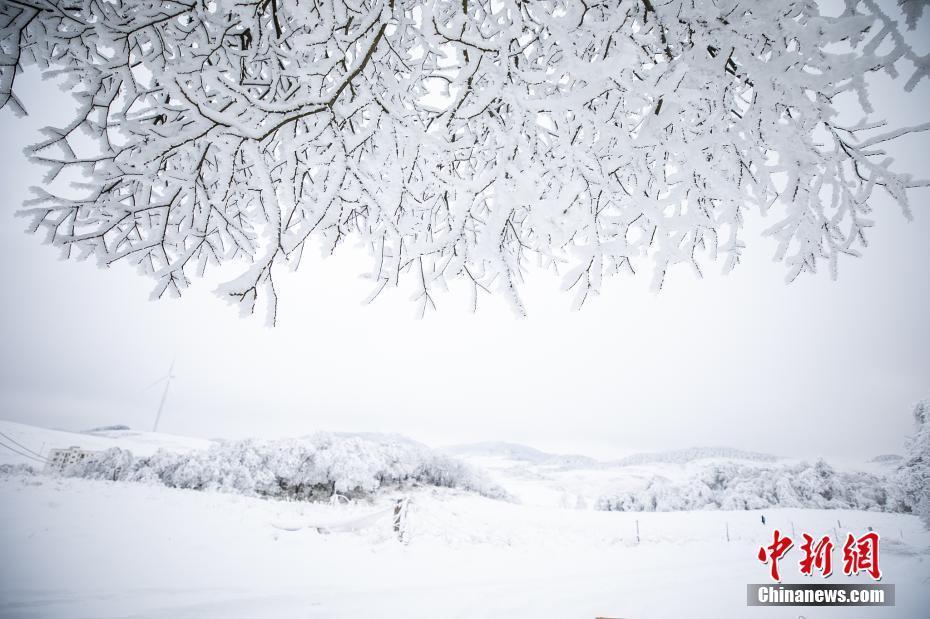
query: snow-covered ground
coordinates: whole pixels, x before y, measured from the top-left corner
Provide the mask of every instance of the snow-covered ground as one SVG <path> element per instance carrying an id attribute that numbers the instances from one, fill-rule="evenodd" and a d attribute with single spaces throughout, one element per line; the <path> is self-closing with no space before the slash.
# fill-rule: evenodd
<path id="1" fill-rule="evenodd" d="M 158 433 L 144 432 L 127 429 L 104 429 L 85 432 L 71 432 L 42 428 L 0 419 L 0 441 L 13 449 L 0 449 L 0 464 L 36 464 L 35 460 L 28 457 L 30 451 L 45 456 L 50 449 L 75 446 L 87 450 L 100 451 L 113 447 L 118 447 L 131 450 L 137 456 L 151 455 L 160 449 L 182 452 L 207 448 L 213 441 L 197 438 Z"/>
<path id="2" fill-rule="evenodd" d="M 652 617 L 926 617 L 930 604 L 930 535 L 915 517 L 887 513 L 788 509 L 765 511 L 766 526 L 755 511 L 728 512 L 624 513 L 559 508 L 562 493 L 592 492 L 625 480 L 623 468 L 540 471 L 540 465 L 523 466 L 522 486 L 519 461 L 499 458 L 490 473 L 523 501 L 519 505 L 446 489 L 421 488 L 412 492 L 406 545 L 397 541 L 392 528 L 392 493 L 369 502 L 336 505 L 275 501 L 226 494 L 180 490 L 142 484 L 14 474 L 0 476 L 0 618 L 167 617 L 404 617 L 623 617 L 629 619 Z M 767 582 L 767 568 L 754 557 L 760 544 L 770 542 L 771 528 L 832 534 L 839 520 L 844 528 L 858 533 L 870 526 L 883 534 L 881 559 L 885 582 L 896 584 L 897 604 L 894 608 L 747 608 L 746 583 Z M 22 427 L 18 439 L 11 424 L 2 422 L 0 431 L 19 440 L 49 438 L 45 430 Z M 129 435 L 105 438 L 122 446 L 158 444 L 158 438 Z M 782 567 L 785 582 L 802 582 L 791 554 Z M 362 520 L 367 526 L 322 534 L 318 529 Z M 192 448 L 193 443 L 173 438 L 166 441 L 178 448 Z M 65 446 L 84 440 L 83 435 L 66 435 Z M 831 582 L 864 581 L 839 574 Z"/>

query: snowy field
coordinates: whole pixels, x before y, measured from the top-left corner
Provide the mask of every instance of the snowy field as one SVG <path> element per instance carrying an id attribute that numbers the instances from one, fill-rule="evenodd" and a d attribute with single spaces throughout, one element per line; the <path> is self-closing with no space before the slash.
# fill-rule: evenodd
<path id="1" fill-rule="evenodd" d="M 0 617 L 7 618 L 354 617 L 621 617 L 629 619 L 652 617 L 927 617 L 930 606 L 930 535 L 915 517 L 887 513 L 788 509 L 764 511 L 768 523 L 762 526 L 759 512 L 620 513 L 561 507 L 566 495 L 577 502 L 625 477 L 624 469 L 567 469 L 485 456 L 472 458 L 492 465 L 489 472 L 522 502 L 512 504 L 454 490 L 421 488 L 410 493 L 406 545 L 396 539 L 392 527 L 393 493 L 375 500 L 336 505 L 278 501 L 139 484 L 14 474 L 0 476 Z M 759 544 L 770 542 L 771 528 L 832 534 L 838 519 L 846 530 L 863 531 L 870 525 L 883 534 L 881 559 L 885 582 L 896 584 L 896 608 L 747 608 L 745 584 L 767 582 L 767 568 L 754 558 Z M 134 450 L 161 444 L 180 450 L 198 448 L 196 440 L 119 431 L 108 436 L 74 434 L 54 435 L 47 431 L 0 421 L 0 431 L 28 446 L 51 441 L 100 449 L 112 443 Z M 782 565 L 785 582 L 802 582 L 791 554 Z M 832 576 L 834 582 L 858 582 L 841 574 Z M 632 467 L 630 475 L 644 475 L 649 467 Z M 1 463 L 18 462 L 8 451 Z M 671 475 L 672 464 L 658 466 Z"/>

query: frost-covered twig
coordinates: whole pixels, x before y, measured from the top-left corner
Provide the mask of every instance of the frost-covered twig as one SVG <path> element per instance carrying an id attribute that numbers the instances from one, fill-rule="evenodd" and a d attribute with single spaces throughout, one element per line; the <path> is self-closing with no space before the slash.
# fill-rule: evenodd
<path id="1" fill-rule="evenodd" d="M 49 75 L 64 75 L 81 104 L 72 123 L 46 131 L 48 138 L 30 150 L 33 160 L 49 168 L 49 184 L 22 213 L 68 256 L 95 256 L 103 265 L 128 260 L 157 281 L 155 296 L 178 294 L 211 266 L 243 260 L 254 263 L 218 291 L 250 314 L 263 294 L 276 317 L 274 272 L 285 263 L 296 269 L 308 244 L 329 253 L 350 238 L 371 249 L 373 297 L 410 279 L 422 314 L 458 279 L 473 289 L 501 294 L 521 316 L 520 282 L 530 264 L 560 272 L 578 307 L 600 290 L 607 276 L 651 270 L 658 290 L 669 270 L 683 263 L 700 277 L 704 262 L 722 259 L 727 271 L 740 262 L 744 214 L 754 208 L 777 218 L 768 230 L 791 279 L 826 262 L 835 275 L 839 256 L 860 254 L 876 188 L 881 187 L 909 214 L 908 193 L 927 184 L 895 169 L 880 147 L 928 126 L 886 128 L 871 110 L 868 74 L 878 71 L 904 76 L 909 90 L 928 75 L 930 60 L 911 49 L 891 14 L 874 0 L 846 0 L 842 14 L 830 18 L 806 0 L 692 2 L 452 0 L 367 0 L 348 2 L 140 0 L 118 3 L 10 0 L 0 8 L 0 104 L 22 111 L 13 89 L 19 66 L 36 63 Z M 845 97 L 857 100 L 866 119 L 853 128 L 837 125 L 837 101 Z M 83 179 L 83 194 L 51 183 L 57 179 Z M 921 15 L 919 3 L 901 3 L 911 27 Z"/>

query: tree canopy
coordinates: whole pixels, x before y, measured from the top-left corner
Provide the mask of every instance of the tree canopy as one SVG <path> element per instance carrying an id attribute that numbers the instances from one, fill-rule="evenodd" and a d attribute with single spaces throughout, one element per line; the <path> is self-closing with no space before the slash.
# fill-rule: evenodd
<path id="1" fill-rule="evenodd" d="M 887 126 L 871 107 L 869 73 L 885 71 L 910 90 L 929 74 L 930 58 L 912 50 L 896 20 L 915 26 L 926 2 L 908 0 L 890 8 L 871 0 L 846 0 L 832 16 L 811 0 L 220 0 L 4 0 L 0 5 L 0 103 L 24 114 L 14 80 L 23 66 L 34 64 L 51 76 L 63 76 L 80 105 L 70 124 L 46 129 L 47 139 L 30 149 L 31 159 L 48 167 L 48 182 L 23 211 L 35 231 L 70 256 L 94 256 L 104 265 L 129 260 L 157 281 L 153 295 L 178 294 L 210 266 L 241 263 L 240 273 L 218 291 L 249 314 L 265 294 L 272 322 L 276 312 L 275 272 L 285 264 L 296 268 L 305 249 L 330 253 L 343 242 L 361 243 L 370 251 L 372 296 L 410 279 L 423 312 L 453 280 L 466 280 L 474 293 L 501 293 L 523 314 L 519 288 L 525 268 L 555 269 L 579 306 L 611 275 L 647 270 L 659 290 L 670 267 L 683 262 L 700 275 L 705 263 L 720 260 L 727 271 L 740 261 L 744 216 L 750 208 L 769 215 L 777 258 L 785 263 L 789 280 L 825 264 L 835 273 L 839 256 L 860 254 L 875 188 L 881 187 L 908 213 L 908 190 L 928 184 L 894 168 L 883 145 L 930 126 Z M 853 99 L 863 112 L 856 124 L 840 124 L 838 100 Z M 54 190 L 56 177 L 83 178 L 79 190 Z"/>

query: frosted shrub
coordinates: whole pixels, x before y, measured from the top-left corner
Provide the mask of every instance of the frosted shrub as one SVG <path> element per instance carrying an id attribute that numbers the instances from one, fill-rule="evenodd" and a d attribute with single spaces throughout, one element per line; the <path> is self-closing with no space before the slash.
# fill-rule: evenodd
<path id="1" fill-rule="evenodd" d="M 94 479 L 105 479 L 114 481 L 126 478 L 131 471 L 133 463 L 133 456 L 129 451 L 114 447 L 98 453 L 91 457 L 70 465 L 66 471 L 67 475 L 78 476 Z"/>
<path id="2" fill-rule="evenodd" d="M 905 461 L 899 469 L 897 475 L 900 485 L 900 492 L 895 498 L 908 510 L 920 516 L 923 521 L 930 527 L 930 398 L 916 404 L 913 413 L 916 425 L 916 433 L 907 441 Z"/>
<path id="3" fill-rule="evenodd" d="M 0 464 L 0 476 L 11 476 L 15 475 L 30 476 L 36 474 L 36 469 L 30 465 L 26 464 Z"/>
<path id="4" fill-rule="evenodd" d="M 701 509 L 721 509 L 736 510 L 781 507 L 875 510 L 880 511 L 908 511 L 888 500 L 889 480 L 868 473 L 856 472 L 838 472 L 820 459 L 813 466 L 807 463 L 769 468 L 732 463 L 709 465 L 681 483 L 672 483 L 662 478 L 654 478 L 641 488 L 601 497 L 596 504 L 596 509 L 611 511 L 683 511 Z"/>
<path id="5" fill-rule="evenodd" d="M 410 442 L 318 434 L 307 438 L 272 441 L 249 440 L 220 442 L 203 451 L 181 454 L 161 450 L 151 456 L 134 458 L 129 451 L 113 448 L 95 455 L 67 470 L 68 475 L 87 478 L 149 482 L 176 488 L 220 491 L 248 495 L 305 500 L 327 500 L 336 493 L 351 497 L 369 496 L 381 489 L 415 485 L 429 485 L 473 491 L 492 498 L 509 498 L 505 491 L 489 481 L 479 472 L 461 461 L 435 453 L 426 447 Z"/>

